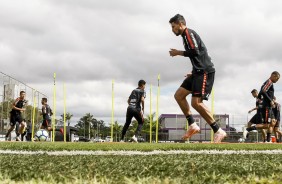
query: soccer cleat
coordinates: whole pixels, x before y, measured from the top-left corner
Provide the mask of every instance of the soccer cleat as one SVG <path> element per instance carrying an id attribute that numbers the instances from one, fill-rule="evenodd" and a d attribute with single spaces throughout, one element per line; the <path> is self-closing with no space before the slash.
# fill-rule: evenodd
<path id="1" fill-rule="evenodd" d="M 16 140 L 17 141 L 21 141 L 21 140 L 17 135 Z"/>
<path id="2" fill-rule="evenodd" d="M 188 130 L 182 137 L 183 140 L 186 140 L 190 138 L 195 134 L 200 132 L 200 127 L 195 123 L 191 125 L 190 125 Z"/>
<path id="3" fill-rule="evenodd" d="M 220 143 L 227 135 L 225 131 L 220 128 L 214 135 L 214 143 Z"/>
<path id="4" fill-rule="evenodd" d="M 64 129 L 62 128 L 61 127 L 59 131 L 62 133 L 60 134 L 64 134 Z"/>
<path id="5" fill-rule="evenodd" d="M 134 142 L 138 143 L 137 137 L 135 135 L 131 138 Z"/>
<path id="6" fill-rule="evenodd" d="M 125 142 L 122 138 L 120 141 L 120 143 L 124 143 Z"/>

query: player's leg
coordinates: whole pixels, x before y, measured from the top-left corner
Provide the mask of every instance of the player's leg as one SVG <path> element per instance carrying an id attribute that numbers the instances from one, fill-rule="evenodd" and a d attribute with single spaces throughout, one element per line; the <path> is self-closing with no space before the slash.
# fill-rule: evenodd
<path id="1" fill-rule="evenodd" d="M 16 125 L 16 120 L 15 115 L 11 114 L 10 117 L 10 127 L 7 132 L 5 138 L 5 140 L 8 140 L 8 138 L 10 135 L 10 134 L 14 129 Z"/>
<path id="2" fill-rule="evenodd" d="M 206 74 L 208 73 L 201 73 L 194 75 L 193 85 L 192 100 L 191 104 L 194 109 L 200 114 L 211 127 L 215 133 L 214 142 L 221 142 L 221 141 L 225 136 L 226 138 L 226 132 L 220 128 L 214 119 L 209 109 L 203 102 L 203 100 L 208 100 L 208 98 L 212 90 L 212 88 L 214 81 L 214 73 Z"/>
<path id="3" fill-rule="evenodd" d="M 133 115 L 136 120 L 137 120 L 138 124 L 138 125 L 135 132 L 134 137 L 133 135 L 132 139 L 134 142 L 138 142 L 138 141 L 137 139 L 140 134 L 141 131 L 143 126 L 144 120 L 143 121 L 143 116 L 141 112 L 142 111 L 135 110 Z"/>
<path id="4" fill-rule="evenodd" d="M 128 128 L 131 123 L 131 121 L 133 117 L 133 112 L 132 108 L 127 108 L 126 119 L 126 121 L 124 125 L 122 130 L 121 141 L 122 142 L 124 141 L 124 137 Z"/>

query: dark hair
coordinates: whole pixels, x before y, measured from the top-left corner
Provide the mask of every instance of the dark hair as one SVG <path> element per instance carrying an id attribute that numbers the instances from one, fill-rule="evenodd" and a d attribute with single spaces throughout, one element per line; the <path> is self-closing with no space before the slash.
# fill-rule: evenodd
<path id="1" fill-rule="evenodd" d="M 138 85 L 140 88 L 141 86 L 146 84 L 145 80 L 141 79 L 142 80 L 139 80 Z"/>
<path id="2" fill-rule="evenodd" d="M 278 75 L 280 76 L 279 72 L 275 71 L 273 71 L 272 74 L 273 75 L 279 76 Z"/>
<path id="3" fill-rule="evenodd" d="M 257 91 L 258 90 L 254 89 L 250 92 L 252 93 L 257 92 Z"/>
<path id="4" fill-rule="evenodd" d="M 23 93 L 25 93 L 25 91 L 20 91 L 20 95 Z"/>
<path id="5" fill-rule="evenodd" d="M 46 99 L 45 97 L 41 99 L 45 102 L 47 102 L 47 98 Z"/>
<path id="6" fill-rule="evenodd" d="M 182 23 L 184 25 L 186 25 L 186 22 L 183 16 L 179 14 L 177 14 L 169 20 L 169 22 L 170 24 L 175 23 L 177 24 Z"/>

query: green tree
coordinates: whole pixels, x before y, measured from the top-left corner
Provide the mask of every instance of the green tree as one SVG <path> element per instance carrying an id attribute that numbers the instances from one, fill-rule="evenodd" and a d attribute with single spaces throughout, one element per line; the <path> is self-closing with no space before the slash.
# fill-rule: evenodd
<path id="1" fill-rule="evenodd" d="M 66 117 L 66 122 L 69 124 L 66 126 L 70 126 L 70 121 L 73 116 L 73 114 L 72 114 L 68 112 L 67 111 L 66 115 L 65 119 Z M 61 115 L 62 121 L 64 120 L 64 114 Z"/>
<path id="2" fill-rule="evenodd" d="M 113 130 L 115 134 L 115 138 L 112 139 L 116 141 L 115 142 L 119 141 L 120 139 L 120 137 L 123 126 L 121 125 L 116 121 L 115 122 L 113 126 Z"/>
<path id="3" fill-rule="evenodd" d="M 78 122 L 75 126 L 79 130 L 77 135 L 84 136 L 88 137 L 89 135 L 89 127 L 90 129 L 90 135 L 95 136 L 102 136 L 107 135 L 107 131 L 108 129 L 105 125 L 104 121 L 95 119 L 94 116 L 89 113 L 86 113 Z"/>

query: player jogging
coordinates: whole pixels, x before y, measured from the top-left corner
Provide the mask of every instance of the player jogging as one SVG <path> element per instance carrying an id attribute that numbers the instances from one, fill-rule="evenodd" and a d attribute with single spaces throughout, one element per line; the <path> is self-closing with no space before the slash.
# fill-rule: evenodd
<path id="1" fill-rule="evenodd" d="M 41 102 L 42 106 L 42 112 L 41 112 L 43 117 L 43 121 L 41 127 L 41 129 L 44 129 L 49 131 L 53 131 L 53 128 L 51 126 L 51 116 L 53 115 L 52 111 L 50 107 L 47 103 L 47 98 L 42 98 Z M 64 131 L 63 133 L 63 128 L 56 128 L 55 131 L 60 131 L 63 135 Z"/>
<path id="2" fill-rule="evenodd" d="M 141 131 L 143 124 L 144 120 L 143 118 L 144 110 L 145 96 L 146 98 L 145 87 L 146 83 L 144 80 L 140 80 L 138 83 L 138 88 L 134 89 L 128 99 L 128 106 L 126 116 L 126 121 L 123 127 L 122 132 L 121 138 L 120 142 L 124 142 L 124 137 L 133 117 L 137 120 L 138 124 L 137 128 L 133 137 L 132 136 L 132 140 L 135 142 L 138 142 L 137 138 Z"/>
<path id="3" fill-rule="evenodd" d="M 251 92 L 252 96 L 256 99 L 256 107 L 248 111 L 248 113 L 252 113 L 251 112 L 256 110 L 257 111 L 255 115 L 251 118 L 247 125 L 247 128 L 251 127 L 254 124 L 261 124 L 261 120 L 259 119 L 260 115 L 258 115 L 260 112 L 261 107 L 262 109 L 262 100 L 258 98 L 258 91 L 255 89 L 254 88 Z M 262 136 L 264 143 L 266 138 L 266 133 L 264 129 L 261 129 L 262 133 Z M 244 135 L 242 136 L 248 138 L 248 134 L 246 135 Z M 248 133 L 247 131 L 244 131 L 244 134 Z"/>
<path id="4" fill-rule="evenodd" d="M 224 137 L 226 137 L 226 132 L 220 128 L 216 122 L 208 109 L 203 102 L 203 100 L 207 100 L 211 92 L 214 81 L 215 69 L 210 57 L 205 46 L 203 42 L 197 33 L 193 30 L 186 27 L 186 22 L 183 16 L 178 14 L 171 18 L 169 22 L 171 26 L 173 33 L 177 36 L 181 35 L 183 40 L 185 51 L 182 51 L 174 49 L 170 49 L 169 53 L 172 57 L 176 56 L 180 56 L 189 57 L 191 61 L 193 68 L 192 73 L 187 74 L 185 79 L 182 84 L 177 90 L 175 94 L 175 99 L 186 117 L 187 121 L 188 119 L 189 128 L 185 135 L 182 138 L 185 140 L 189 138 L 200 131 L 200 127 L 195 123 L 188 103 L 186 97 L 190 94 L 192 94 L 191 106 L 206 120 L 206 122 L 210 125 L 214 132 L 214 142 L 221 142 Z"/>
<path id="5" fill-rule="evenodd" d="M 273 73 L 272 71 L 270 78 L 264 82 L 259 93 L 258 98 L 262 100 L 262 107 L 259 111 L 258 116 L 259 120 L 263 123 L 257 124 L 246 129 L 243 134 L 244 136 L 243 138 L 245 139 L 248 132 L 259 129 L 268 129 L 267 134 L 266 141 L 270 143 L 270 137 L 272 132 L 275 125 L 275 121 L 272 109 L 273 108 L 275 107 L 274 94 L 274 88 L 273 84 L 277 82 L 280 78 L 280 74 L 276 71 L 274 71 Z"/>
<path id="6" fill-rule="evenodd" d="M 25 126 L 23 121 L 22 112 L 26 111 L 25 110 L 24 106 L 27 104 L 27 100 L 26 102 L 25 97 L 26 93 L 24 91 L 20 91 L 20 97 L 19 97 L 14 101 L 12 105 L 12 109 L 10 113 L 10 128 L 7 133 L 5 139 L 8 140 L 8 138 L 11 132 L 15 127 L 17 123 L 19 123 L 19 127 L 16 131 L 16 141 L 21 141 L 20 137 L 19 137 L 21 133 Z"/>

